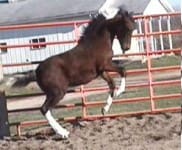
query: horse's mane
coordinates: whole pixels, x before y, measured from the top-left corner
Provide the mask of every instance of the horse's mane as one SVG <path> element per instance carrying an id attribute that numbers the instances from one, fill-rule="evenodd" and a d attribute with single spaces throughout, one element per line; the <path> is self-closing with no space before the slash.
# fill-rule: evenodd
<path id="1" fill-rule="evenodd" d="M 85 28 L 83 33 L 78 42 L 80 43 L 80 42 L 88 40 L 91 40 L 95 38 L 95 36 L 99 36 L 105 28 L 106 18 L 101 14 L 99 14 L 91 20 L 86 28 Z"/>
<path id="2" fill-rule="evenodd" d="M 102 35 L 103 31 L 105 31 L 107 22 L 106 18 L 101 14 L 98 14 L 97 16 L 93 18 L 85 29 L 83 33 L 78 42 L 78 43 L 83 42 L 94 40 L 95 38 Z M 132 17 L 132 13 L 129 13 L 123 8 L 121 6 L 117 14 L 119 14 L 123 16 L 127 16 L 128 18 L 134 22 L 133 18 Z"/>

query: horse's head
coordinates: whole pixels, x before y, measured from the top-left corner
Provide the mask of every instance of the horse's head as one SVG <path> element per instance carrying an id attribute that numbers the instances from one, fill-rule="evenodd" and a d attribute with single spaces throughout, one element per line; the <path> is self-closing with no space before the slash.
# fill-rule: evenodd
<path id="1" fill-rule="evenodd" d="M 135 28 L 135 23 L 133 18 L 131 14 L 130 15 L 127 11 L 123 11 L 121 8 L 120 10 L 113 19 L 108 20 L 109 25 L 108 23 L 109 30 L 111 34 L 112 39 L 113 38 L 116 36 L 120 43 L 121 47 L 123 51 L 123 53 L 129 49 L 130 49 L 131 43 L 131 41 L 132 33 Z"/>

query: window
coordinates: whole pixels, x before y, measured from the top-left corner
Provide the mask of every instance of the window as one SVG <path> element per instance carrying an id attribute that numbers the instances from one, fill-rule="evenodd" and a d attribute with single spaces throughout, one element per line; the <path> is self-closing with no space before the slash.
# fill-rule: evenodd
<path id="1" fill-rule="evenodd" d="M 46 42 L 45 38 L 38 38 L 36 39 L 32 39 L 28 42 L 30 42 L 30 44 L 35 44 L 37 45 L 33 45 L 29 48 L 32 50 L 36 50 L 39 49 L 46 48 L 46 46 L 45 42 Z"/>
<path id="2" fill-rule="evenodd" d="M 6 47 L 4 48 L 0 48 L 1 53 L 7 53 L 7 48 Z M 7 46 L 7 43 L 3 42 L 4 43 L 0 43 L 0 46 Z"/>

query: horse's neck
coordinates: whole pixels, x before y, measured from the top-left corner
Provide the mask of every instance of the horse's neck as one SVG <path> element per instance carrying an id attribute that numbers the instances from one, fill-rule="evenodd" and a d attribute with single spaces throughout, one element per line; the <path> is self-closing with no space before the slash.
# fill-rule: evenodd
<path id="1" fill-rule="evenodd" d="M 81 47 L 85 52 L 85 50 L 87 51 L 88 50 L 89 52 L 91 47 L 92 51 L 92 52 L 97 51 L 98 53 L 98 46 L 100 50 L 101 49 L 103 50 L 101 51 L 107 50 L 111 48 L 112 48 L 112 44 L 114 39 L 114 35 L 111 34 L 107 28 L 106 28 L 100 33 L 96 33 L 98 34 L 93 35 L 90 37 L 82 37 L 81 41 L 80 39 L 77 46 L 78 47 Z M 79 48 L 77 48 L 79 49 L 81 49 Z"/>

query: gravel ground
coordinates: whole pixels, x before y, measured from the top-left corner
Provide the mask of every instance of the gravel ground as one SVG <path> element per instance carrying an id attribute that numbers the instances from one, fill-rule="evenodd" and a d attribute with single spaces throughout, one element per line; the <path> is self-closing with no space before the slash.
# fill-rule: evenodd
<path id="1" fill-rule="evenodd" d="M 0 141 L 0 150 L 51 150 L 49 149 L 56 150 L 112 150 L 110 149 L 117 150 L 180 150 L 181 121 L 181 113 L 164 113 L 166 114 L 152 115 L 145 115 L 138 117 L 121 118 L 111 119 L 98 120 L 90 122 L 83 122 L 79 125 L 67 123 L 63 124 L 71 133 L 69 139 L 63 140 L 58 136 L 54 134 L 50 128 L 45 127 L 35 131 L 31 131 L 25 135 L 19 138 L 15 137 L 8 138 Z"/>

